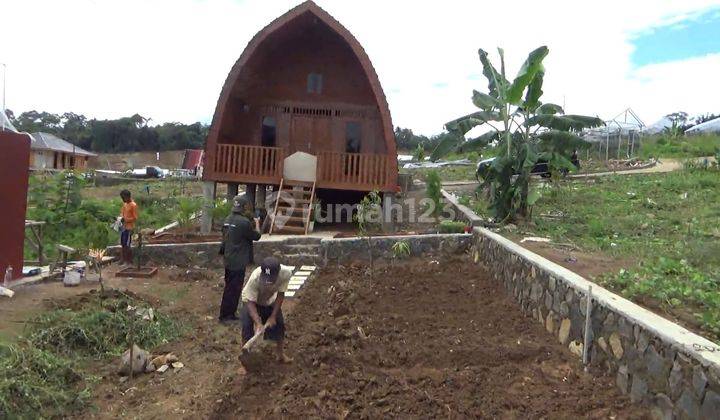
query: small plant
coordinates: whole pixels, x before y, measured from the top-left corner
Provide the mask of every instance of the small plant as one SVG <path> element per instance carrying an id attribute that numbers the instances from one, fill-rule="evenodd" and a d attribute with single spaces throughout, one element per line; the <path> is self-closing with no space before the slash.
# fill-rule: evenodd
<path id="1" fill-rule="evenodd" d="M 422 142 L 417 145 L 417 146 L 414 152 L 413 153 L 413 157 L 416 161 L 420 162 L 424 161 L 426 155 L 425 154 L 424 144 Z"/>
<path id="2" fill-rule="evenodd" d="M 428 172 L 426 179 L 426 196 L 431 200 L 431 204 L 433 207 L 431 210 L 432 215 L 437 219 L 439 218 L 442 207 L 442 182 L 439 173 L 433 169 L 432 171 Z"/>
<path id="3" fill-rule="evenodd" d="M 219 198 L 215 201 L 212 212 L 212 216 L 213 220 L 221 222 L 230 214 L 232 207 L 232 201 L 225 198 Z"/>
<path id="4" fill-rule="evenodd" d="M 382 214 L 381 197 L 378 191 L 372 191 L 363 198 L 358 206 L 353 218 L 357 225 L 360 236 L 366 237 L 370 262 L 370 275 L 373 276 L 374 266 L 372 248 L 372 233 L 380 228 Z"/>
<path id="5" fill-rule="evenodd" d="M 201 207 L 201 202 L 195 199 L 186 197 L 180 197 L 178 201 L 178 205 L 177 220 L 181 227 L 186 227 L 190 226 L 194 217 Z"/>
<path id="6" fill-rule="evenodd" d="M 393 259 L 401 259 L 410 256 L 411 250 L 409 243 L 406 241 L 399 241 L 395 243 L 391 248 L 393 255 Z"/>
<path id="7" fill-rule="evenodd" d="M 466 224 L 464 222 L 445 220 L 439 223 L 439 233 L 461 233 L 465 232 L 465 228 Z"/>
<path id="8" fill-rule="evenodd" d="M 102 274 L 102 261 L 106 251 L 105 249 L 89 249 L 88 255 L 92 260 L 93 264 L 96 268 L 98 272 L 99 276 L 99 281 L 101 289 L 101 296 L 105 296 L 105 291 Z"/>

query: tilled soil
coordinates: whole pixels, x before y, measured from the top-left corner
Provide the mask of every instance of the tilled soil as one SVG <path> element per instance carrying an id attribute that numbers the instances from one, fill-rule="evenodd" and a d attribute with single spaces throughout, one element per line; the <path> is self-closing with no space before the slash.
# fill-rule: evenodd
<path id="1" fill-rule="evenodd" d="M 304 417 L 359 418 L 415 417 L 552 418 L 645 418 L 646 408 L 631 405 L 626 398 L 618 395 L 612 379 L 599 372 L 584 373 L 577 358 L 545 331 L 540 324 L 523 315 L 501 286 L 489 280 L 465 258 L 442 261 L 413 260 L 399 265 L 378 268 L 372 279 L 363 266 L 333 267 L 324 270 L 301 291 L 297 305 L 287 319 L 289 352 L 296 360 L 291 366 L 274 364 L 269 351 L 252 354 L 247 361 L 249 375 L 234 380 L 228 394 L 220 396 L 212 418 Z"/>

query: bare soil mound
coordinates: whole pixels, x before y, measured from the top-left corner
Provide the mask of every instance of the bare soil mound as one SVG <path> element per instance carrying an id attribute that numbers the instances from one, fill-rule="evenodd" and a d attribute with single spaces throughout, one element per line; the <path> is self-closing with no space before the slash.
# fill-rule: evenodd
<path id="1" fill-rule="evenodd" d="M 248 366 L 249 375 L 234 382 L 229 393 L 220 398 L 213 418 L 299 417 L 366 418 L 394 417 L 607 418 L 640 418 L 645 416 L 643 407 L 631 406 L 626 398 L 618 395 L 612 379 L 597 372 L 583 373 L 577 359 L 545 332 L 539 324 L 524 316 L 499 285 L 488 280 L 476 266 L 459 258 L 440 263 L 421 260 L 380 268 L 371 280 L 364 267 L 356 266 L 325 269 L 301 291 L 299 301 L 288 321 L 288 348 L 295 361 L 292 365 L 281 366 L 273 363 L 269 352 L 250 355 Z"/>

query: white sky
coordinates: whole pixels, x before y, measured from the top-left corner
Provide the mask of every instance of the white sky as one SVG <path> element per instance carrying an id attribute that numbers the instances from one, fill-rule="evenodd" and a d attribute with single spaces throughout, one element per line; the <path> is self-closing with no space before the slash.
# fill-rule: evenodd
<path id="1" fill-rule="evenodd" d="M 472 89 L 487 90 L 476 51 L 480 46 L 495 55 L 496 46 L 505 48 L 508 69 L 512 77 L 529 51 L 545 43 L 551 50 L 546 62 L 545 102 L 566 103 L 566 111 L 609 118 L 631 106 L 648 125 L 669 112 L 681 110 L 691 113 L 720 112 L 720 53 L 676 62 L 631 68 L 632 35 L 719 5 L 720 0 L 526 1 L 501 2 L 452 0 L 440 1 L 402 0 L 318 0 L 318 4 L 344 24 L 359 40 L 372 60 L 389 101 L 394 125 L 430 135 L 441 131 L 444 123 L 474 109 L 470 100 Z M 156 123 L 210 121 L 224 78 L 252 36 L 275 18 L 297 4 L 299 0 L 0 0 L 0 63 L 7 63 L 7 107 L 18 113 L 33 109 L 58 113 L 70 111 L 97 118 L 115 118 L 139 113 Z"/>

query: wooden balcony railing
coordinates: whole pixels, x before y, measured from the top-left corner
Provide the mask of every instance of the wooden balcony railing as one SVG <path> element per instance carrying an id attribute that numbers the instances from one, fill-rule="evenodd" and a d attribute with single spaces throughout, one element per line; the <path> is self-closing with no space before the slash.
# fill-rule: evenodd
<path id="1" fill-rule="evenodd" d="M 284 148 L 229 144 L 218 144 L 212 165 L 213 175 L 216 179 L 243 182 L 256 182 L 279 183 L 282 173 L 282 164 L 286 156 Z"/>
<path id="2" fill-rule="evenodd" d="M 383 189 L 388 182 L 389 162 L 389 155 L 381 154 L 351 153 L 345 153 L 324 151 L 318 154 L 318 185 L 328 188 L 335 188 L 358 189 L 362 190 Z"/>
<path id="3" fill-rule="evenodd" d="M 214 156 L 209 154 L 205 169 L 205 179 L 223 182 L 253 183 L 278 185 L 283 175 L 283 163 L 288 154 L 285 148 L 230 144 L 216 144 Z M 385 154 L 349 153 L 322 151 L 317 156 L 317 176 L 316 184 L 318 188 L 345 189 L 362 191 L 379 190 L 392 190 L 391 170 L 396 170 L 394 158 Z"/>

